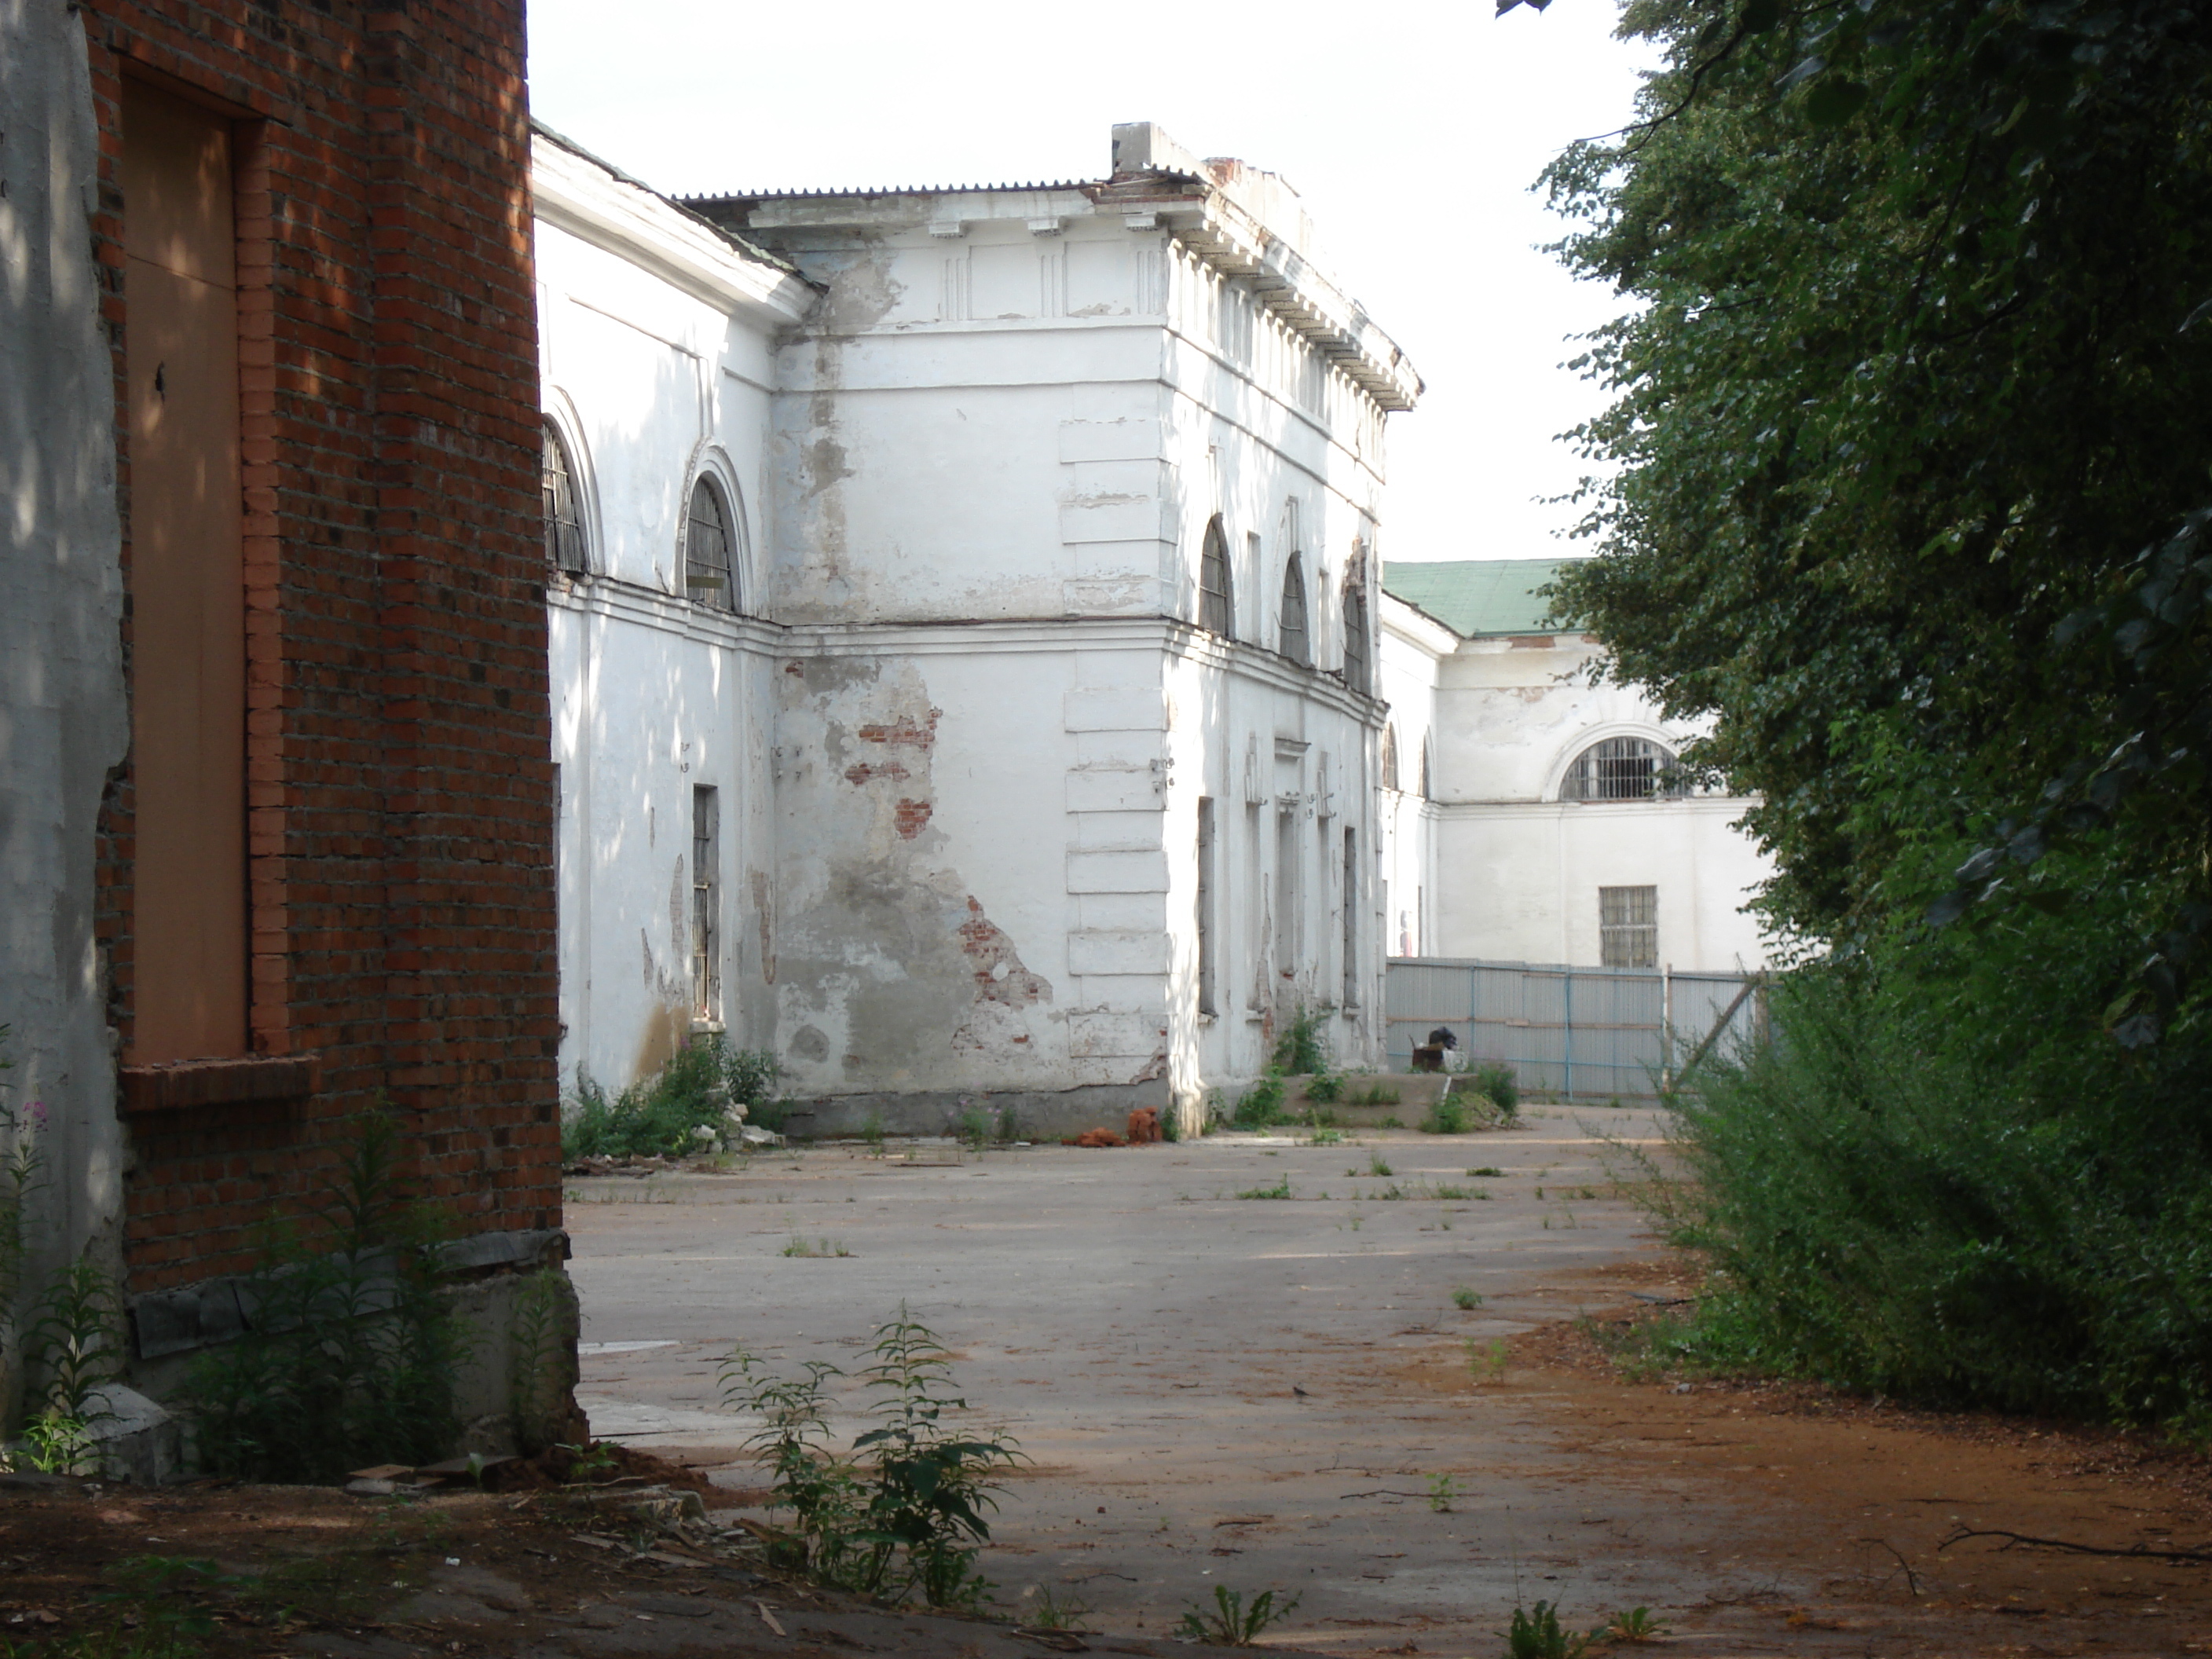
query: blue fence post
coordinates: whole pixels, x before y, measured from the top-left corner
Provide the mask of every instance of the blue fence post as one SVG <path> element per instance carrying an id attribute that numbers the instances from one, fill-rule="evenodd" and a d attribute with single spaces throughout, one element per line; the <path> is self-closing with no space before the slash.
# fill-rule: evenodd
<path id="1" fill-rule="evenodd" d="M 1563 1048 L 1564 1093 L 1571 1099 L 1573 1096 L 1574 1032 L 1573 1026 L 1574 973 L 1570 967 L 1564 974 L 1565 988 L 1563 1003 Z"/>

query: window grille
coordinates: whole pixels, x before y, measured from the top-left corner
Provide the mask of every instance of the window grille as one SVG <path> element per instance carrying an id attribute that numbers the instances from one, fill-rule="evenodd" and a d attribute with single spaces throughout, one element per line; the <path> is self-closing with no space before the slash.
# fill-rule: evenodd
<path id="1" fill-rule="evenodd" d="M 1200 570 L 1200 626 L 1225 639 L 1233 638 L 1233 597 L 1232 577 L 1226 541 L 1218 515 L 1208 522 L 1204 538 Z"/>
<path id="2" fill-rule="evenodd" d="M 1594 744 L 1576 758 L 1563 781 L 1560 793 L 1562 799 L 1593 801 L 1644 799 L 1678 797 L 1683 791 L 1666 774 L 1676 761 L 1674 754 L 1659 744 L 1643 738 L 1615 738 Z"/>
<path id="3" fill-rule="evenodd" d="M 586 541 L 579 510 L 574 470 L 567 447 L 556 430 L 549 424 L 544 428 L 541 465 L 541 496 L 546 559 L 552 568 L 579 574 L 587 569 Z"/>
<path id="4" fill-rule="evenodd" d="M 696 483 L 691 495 L 685 536 L 686 595 L 695 602 L 729 611 L 735 608 L 732 577 L 732 539 L 729 514 L 721 495 L 711 480 L 703 477 Z"/>
<path id="5" fill-rule="evenodd" d="M 1601 965 L 1616 968 L 1648 969 L 1658 966 L 1656 885 L 1635 887 L 1602 887 L 1599 889 Z"/>
<path id="6" fill-rule="evenodd" d="M 1294 551 L 1286 563 L 1281 597 L 1281 615 L 1279 647 L 1279 653 L 1302 666 L 1310 666 L 1311 659 L 1309 638 L 1307 599 L 1303 577 L 1301 556 Z"/>
<path id="7" fill-rule="evenodd" d="M 693 789 L 692 878 L 692 982 L 694 1017 L 701 1021 L 714 1021 L 720 1013 L 719 825 L 717 790 L 710 786 Z"/>
<path id="8" fill-rule="evenodd" d="M 1382 744 L 1381 767 L 1382 784 L 1384 788 L 1395 791 L 1401 787 L 1398 744 L 1394 725 L 1386 724 Z"/>
<path id="9" fill-rule="evenodd" d="M 1370 692 L 1367 612 L 1364 593 L 1358 587 L 1347 586 L 1343 597 L 1343 663 L 1345 681 L 1348 689 L 1364 694 Z"/>

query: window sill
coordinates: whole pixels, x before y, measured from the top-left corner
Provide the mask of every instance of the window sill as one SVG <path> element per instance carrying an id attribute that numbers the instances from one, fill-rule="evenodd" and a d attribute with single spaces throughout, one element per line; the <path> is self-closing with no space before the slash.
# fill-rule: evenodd
<path id="1" fill-rule="evenodd" d="M 313 1056 L 270 1056 L 264 1055 L 121 1066 L 119 1106 L 124 1115 L 275 1100 L 304 1100 L 319 1090 L 319 1061 Z"/>

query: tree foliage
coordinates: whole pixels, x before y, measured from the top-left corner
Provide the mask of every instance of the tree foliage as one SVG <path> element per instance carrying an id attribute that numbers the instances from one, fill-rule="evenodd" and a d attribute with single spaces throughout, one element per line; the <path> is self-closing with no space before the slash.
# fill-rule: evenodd
<path id="1" fill-rule="evenodd" d="M 1569 149 L 1546 175 L 1555 204 L 1579 220 L 1563 256 L 1637 303 L 1594 339 L 1584 365 L 1619 396 L 1578 437 L 1618 470 L 1593 487 L 1585 526 L 1604 556 L 1569 568 L 1553 596 L 1560 615 L 1602 635 L 1618 677 L 1653 689 L 1670 718 L 1715 717 L 1684 761 L 1761 798 L 1747 823 L 1778 862 L 1762 904 L 1778 927 L 1838 942 L 1927 921 L 2000 927 L 2007 916 L 2075 909 L 2127 942 L 2099 1006 L 2114 1036 L 2139 1048 L 2194 1018 L 2191 977 L 2212 930 L 2212 781 L 2201 757 L 2212 737 L 2212 8 L 2182 0 L 1632 0 L 1621 28 L 1662 48 L 1635 127 Z"/>

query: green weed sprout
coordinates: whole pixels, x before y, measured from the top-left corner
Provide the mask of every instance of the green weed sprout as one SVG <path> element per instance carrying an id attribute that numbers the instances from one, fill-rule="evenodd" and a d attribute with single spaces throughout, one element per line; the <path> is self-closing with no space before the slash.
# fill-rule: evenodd
<path id="1" fill-rule="evenodd" d="M 1261 1591 L 1247 1608 L 1241 1592 L 1217 1584 L 1212 1590 L 1216 1607 L 1211 1613 L 1196 1606 L 1186 1611 L 1174 1635 L 1180 1638 L 1220 1646 L 1247 1647 L 1271 1624 L 1288 1616 L 1297 1607 L 1302 1597 L 1295 1595 L 1278 1605 L 1273 1589 Z"/>
<path id="2" fill-rule="evenodd" d="M 1540 1600 L 1530 1613 L 1516 1607 L 1506 1635 L 1506 1659 L 1580 1659 L 1590 1648 L 1595 1633 L 1577 1633 L 1562 1629 L 1553 1604 Z"/>

